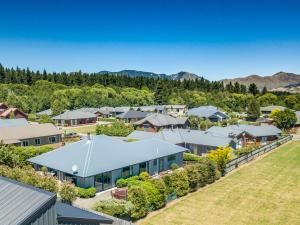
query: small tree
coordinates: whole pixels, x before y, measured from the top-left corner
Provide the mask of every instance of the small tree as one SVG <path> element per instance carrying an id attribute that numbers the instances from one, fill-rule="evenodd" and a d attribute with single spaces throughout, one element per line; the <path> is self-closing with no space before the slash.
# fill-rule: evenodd
<path id="1" fill-rule="evenodd" d="M 148 214 L 148 205 L 149 205 L 146 191 L 141 187 L 137 186 L 130 186 L 129 190 L 128 191 L 128 200 L 133 204 L 133 208 L 131 213 L 131 217 L 134 219 L 138 219 L 144 217 Z"/>
<path id="2" fill-rule="evenodd" d="M 283 111 L 281 111 L 275 114 L 274 118 L 273 118 L 276 124 L 280 129 L 284 129 L 286 130 L 291 128 L 296 124 L 297 120 L 296 114 L 292 110 L 286 109 Z"/>
<path id="3" fill-rule="evenodd" d="M 180 197 L 186 195 L 189 191 L 189 180 L 188 175 L 186 170 L 182 169 L 177 169 L 176 171 L 175 169 L 171 175 L 171 183 L 177 196 Z"/>
<path id="4" fill-rule="evenodd" d="M 260 93 L 259 92 L 259 91 L 255 83 L 252 83 L 250 84 L 248 89 L 249 93 L 253 94 L 254 96 Z"/>
<path id="5" fill-rule="evenodd" d="M 72 204 L 73 201 L 76 200 L 77 195 L 77 191 L 73 183 L 66 181 L 68 182 L 64 182 L 61 186 L 59 192 L 60 197 L 63 202 L 70 204 Z"/>
<path id="6" fill-rule="evenodd" d="M 185 167 L 186 172 L 187 170 L 189 184 L 190 190 L 193 191 L 197 190 L 198 185 L 200 178 L 201 175 L 200 174 L 198 170 L 196 165 L 190 164 Z"/>
<path id="7" fill-rule="evenodd" d="M 259 119 L 260 113 L 260 106 L 257 101 L 253 98 L 249 103 L 247 112 L 248 116 L 248 119 L 251 120 L 255 121 L 258 117 Z"/>
<path id="8" fill-rule="evenodd" d="M 232 158 L 232 149 L 229 147 L 225 147 L 223 148 L 219 148 L 215 150 L 210 151 L 208 155 L 207 156 L 209 159 L 216 163 L 218 169 L 224 176 L 225 172 L 226 165 Z"/>

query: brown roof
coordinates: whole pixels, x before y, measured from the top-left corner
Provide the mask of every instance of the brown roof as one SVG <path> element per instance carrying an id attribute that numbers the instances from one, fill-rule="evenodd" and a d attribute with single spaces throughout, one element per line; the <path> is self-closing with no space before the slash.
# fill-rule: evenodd
<path id="1" fill-rule="evenodd" d="M 7 144 L 16 143 L 20 142 L 20 140 L 28 139 L 32 138 L 41 137 L 45 137 L 53 135 L 59 135 L 63 133 L 56 127 L 52 124 L 50 123 L 46 123 L 48 124 L 35 124 L 22 126 L 14 127 L 6 127 L 0 128 L 0 140 L 4 140 L 2 141 Z"/>

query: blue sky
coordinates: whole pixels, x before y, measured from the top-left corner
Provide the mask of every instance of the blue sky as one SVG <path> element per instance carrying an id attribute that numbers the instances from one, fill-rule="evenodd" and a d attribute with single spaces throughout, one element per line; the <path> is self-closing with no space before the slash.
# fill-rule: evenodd
<path id="1" fill-rule="evenodd" d="M 294 0 L 243 1 L 225 0 L 197 1 L 185 0 L 93 0 L 72 0 L 48 1 L 27 0 L 20 1 L 12 0 L 8 1 L 0 0 L 1 5 L 0 22 L 0 62 L 5 66 L 13 66 L 28 67 L 35 70 L 45 69 L 49 71 L 73 71 L 81 69 L 86 72 L 96 72 L 102 70 L 118 71 L 124 69 L 134 69 L 169 74 L 181 71 L 189 71 L 213 80 L 230 77 L 243 76 L 253 74 L 270 75 L 279 71 L 286 71 L 300 74 L 300 1 Z"/>

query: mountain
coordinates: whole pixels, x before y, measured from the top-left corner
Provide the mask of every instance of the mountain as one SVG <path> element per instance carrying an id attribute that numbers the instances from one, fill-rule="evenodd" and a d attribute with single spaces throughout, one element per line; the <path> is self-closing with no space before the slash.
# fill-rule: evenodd
<path id="1" fill-rule="evenodd" d="M 99 74 L 108 74 L 117 76 L 121 76 L 138 77 L 142 76 L 145 77 L 161 78 L 165 78 L 175 80 L 185 80 L 183 79 L 189 80 L 198 78 L 200 77 L 195 74 L 187 72 L 181 72 L 174 74 L 169 75 L 165 74 L 159 74 L 151 72 L 140 71 L 134 70 L 123 70 L 118 72 L 104 71 L 100 71 Z"/>
<path id="2" fill-rule="evenodd" d="M 262 89 L 265 85 L 269 91 L 270 90 L 295 84 L 299 82 L 300 82 L 300 75 L 292 73 L 283 72 L 279 72 L 271 76 L 266 76 L 252 75 L 245 77 L 236 78 L 232 79 L 227 79 L 221 80 L 226 84 L 230 82 L 234 83 L 235 82 L 249 86 L 251 83 L 255 83 L 259 89 Z"/>

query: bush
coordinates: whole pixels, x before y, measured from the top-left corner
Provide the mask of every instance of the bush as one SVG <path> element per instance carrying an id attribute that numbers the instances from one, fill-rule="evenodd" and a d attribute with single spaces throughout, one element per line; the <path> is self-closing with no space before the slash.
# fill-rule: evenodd
<path id="1" fill-rule="evenodd" d="M 244 147 L 240 149 L 235 150 L 234 153 L 237 157 L 247 154 L 255 150 L 255 148 L 256 150 L 258 146 L 246 146 L 248 147 Z"/>
<path id="2" fill-rule="evenodd" d="M 171 175 L 164 175 L 162 178 L 165 184 L 166 188 L 166 194 L 169 195 L 173 193 L 174 191 L 174 189 L 172 185 Z"/>
<path id="3" fill-rule="evenodd" d="M 186 195 L 189 191 L 189 181 L 188 176 L 186 170 L 182 169 L 178 169 L 174 171 L 173 172 L 171 175 L 171 183 L 177 196 L 180 197 Z"/>
<path id="4" fill-rule="evenodd" d="M 81 198 L 90 198 L 95 197 L 96 193 L 96 188 L 92 187 L 86 188 L 82 188 L 78 187 L 77 190 L 77 196 Z"/>
<path id="5" fill-rule="evenodd" d="M 170 170 L 175 170 L 179 168 L 179 167 L 176 163 L 172 163 L 170 167 L 172 169 Z"/>
<path id="6" fill-rule="evenodd" d="M 113 216 L 121 218 L 126 218 L 131 216 L 131 212 L 133 209 L 133 205 L 131 202 L 123 200 L 114 199 L 110 199 L 108 200 L 102 200 L 96 203 L 94 207 L 94 210 Z"/>
<path id="7" fill-rule="evenodd" d="M 123 178 L 121 178 L 116 181 L 116 186 L 119 188 L 126 187 L 128 184 L 127 180 Z"/>
<path id="8" fill-rule="evenodd" d="M 61 188 L 60 186 L 59 194 L 62 201 L 63 202 L 70 204 L 75 200 L 76 200 L 77 195 L 77 191 L 73 183 L 67 181 L 67 182 L 62 183 Z"/>
<path id="9" fill-rule="evenodd" d="M 97 125 L 96 130 L 96 134 L 104 134 L 110 136 L 120 136 L 125 137 L 132 133 L 134 129 L 132 125 L 127 125 L 123 122 L 116 121 L 109 125 Z"/>
<path id="10" fill-rule="evenodd" d="M 133 205 L 133 207 L 131 213 L 131 218 L 136 219 L 138 219 L 144 217 L 148 214 L 149 208 L 149 204 L 146 191 L 145 192 L 144 188 L 137 186 L 130 186 L 128 192 L 128 199 Z"/>
<path id="11" fill-rule="evenodd" d="M 207 173 L 207 179 L 206 179 L 208 184 L 212 183 L 216 180 L 217 176 L 218 170 L 216 163 L 209 159 L 210 158 L 205 158 L 204 162 L 203 162 L 205 166 Z"/>
<path id="12" fill-rule="evenodd" d="M 195 166 L 199 174 L 198 186 L 200 187 L 204 187 L 206 184 L 211 183 L 214 181 L 210 182 L 209 181 L 211 180 L 209 176 L 209 172 L 207 171 L 209 171 L 208 166 L 204 163 L 199 163 L 195 164 Z"/>
<path id="13" fill-rule="evenodd" d="M 197 162 L 203 160 L 203 157 L 200 156 L 195 154 L 189 153 L 184 153 L 183 156 L 183 160 L 186 161 L 193 161 Z"/>
<path id="14" fill-rule="evenodd" d="M 141 172 L 139 175 L 139 180 L 145 181 L 149 180 L 150 176 L 149 175 L 147 172 Z"/>
<path id="15" fill-rule="evenodd" d="M 185 168 L 185 169 L 187 172 L 189 184 L 190 190 L 193 191 L 197 190 L 200 179 L 200 174 L 198 170 L 196 165 L 187 165 Z"/>
<path id="16" fill-rule="evenodd" d="M 224 148 L 219 148 L 215 150 L 211 150 L 208 154 L 207 157 L 211 160 L 215 162 L 217 166 L 219 171 L 220 171 L 223 176 L 225 173 L 226 164 L 232 159 L 232 150 L 230 147 L 226 147 Z"/>

